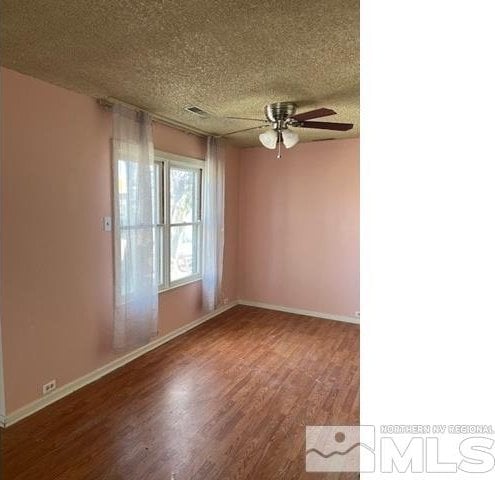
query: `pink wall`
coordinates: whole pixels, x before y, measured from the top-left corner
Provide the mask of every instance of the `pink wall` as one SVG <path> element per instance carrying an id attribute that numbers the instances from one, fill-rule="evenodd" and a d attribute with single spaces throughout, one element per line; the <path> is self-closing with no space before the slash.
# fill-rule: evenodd
<path id="1" fill-rule="evenodd" d="M 359 139 L 351 139 L 300 144 L 290 150 L 284 150 L 282 159 L 277 159 L 275 152 L 260 147 L 241 150 L 238 265 L 239 271 L 239 295 L 241 299 L 326 313 L 351 316 L 359 309 Z"/>
<path id="2" fill-rule="evenodd" d="M 41 385 L 54 378 L 60 387 L 115 359 L 112 349 L 112 236 L 102 230 L 102 217 L 111 214 L 111 161 L 110 156 L 111 116 L 100 108 L 93 99 L 2 68 L 1 73 L 2 118 L 1 139 L 2 171 L 2 266 L 3 308 L 2 331 L 7 414 L 41 397 Z M 230 148 L 226 168 L 226 239 L 224 297 L 230 301 L 236 298 L 237 223 L 238 150 Z M 201 281 L 160 294 L 160 334 L 164 334 L 201 316 Z M 205 140 L 157 124 L 153 129 L 156 149 L 204 159 Z"/>

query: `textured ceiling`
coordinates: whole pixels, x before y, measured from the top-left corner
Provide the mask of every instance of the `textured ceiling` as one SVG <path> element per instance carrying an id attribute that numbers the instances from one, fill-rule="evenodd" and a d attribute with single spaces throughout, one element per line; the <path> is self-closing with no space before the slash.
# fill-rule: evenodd
<path id="1" fill-rule="evenodd" d="M 1 25 L 0 54 L 2 65 L 64 87 L 95 96 L 112 97 L 209 133 L 220 134 L 257 125 L 248 121 L 238 121 L 221 118 L 228 115 L 263 119 L 263 105 L 277 101 L 296 101 L 299 112 L 322 106 L 338 111 L 329 121 L 355 123 L 354 129 L 348 132 L 331 132 L 320 130 L 297 129 L 303 141 L 359 136 L 359 0 L 114 0 L 0 0 Z M 258 130 L 229 136 L 238 145 L 256 145 Z M 213 115 L 203 119 L 183 110 L 188 105 L 196 105 Z"/>

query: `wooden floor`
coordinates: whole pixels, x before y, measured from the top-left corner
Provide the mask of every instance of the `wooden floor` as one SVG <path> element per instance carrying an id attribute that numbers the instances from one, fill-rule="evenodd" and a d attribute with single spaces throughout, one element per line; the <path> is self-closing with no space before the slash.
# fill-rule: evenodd
<path id="1" fill-rule="evenodd" d="M 357 474 L 318 474 L 305 472 L 305 425 L 342 425 L 359 424 L 359 326 L 244 306 L 238 306 L 5 430 L 3 436 L 4 478 L 8 480 L 100 480 L 169 480 L 174 472 L 176 480 L 237 479 L 287 479 L 358 478 Z"/>

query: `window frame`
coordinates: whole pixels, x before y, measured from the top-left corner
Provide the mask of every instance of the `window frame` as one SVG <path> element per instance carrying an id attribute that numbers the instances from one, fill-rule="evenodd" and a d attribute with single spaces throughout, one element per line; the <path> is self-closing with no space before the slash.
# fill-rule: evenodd
<path id="1" fill-rule="evenodd" d="M 157 205 L 159 218 L 160 223 L 154 223 L 154 227 L 161 227 L 163 232 L 162 239 L 162 244 L 157 247 L 163 251 L 161 260 L 159 255 L 160 268 L 163 269 L 163 283 L 159 284 L 158 291 L 161 293 L 175 288 L 202 280 L 203 276 L 203 243 L 204 221 L 204 180 L 205 164 L 204 160 L 169 153 L 158 150 L 154 150 L 154 165 L 159 163 L 161 175 L 158 196 L 160 200 L 160 205 Z M 195 222 L 171 223 L 170 212 L 170 168 L 175 167 L 191 170 L 198 170 L 200 175 L 199 186 L 199 205 L 193 207 L 198 209 L 198 220 Z M 198 263 L 198 272 L 183 278 L 171 282 L 171 264 L 170 260 L 171 256 L 170 248 L 172 227 L 177 226 L 187 226 L 189 225 L 197 225 L 198 231 L 197 259 Z"/>

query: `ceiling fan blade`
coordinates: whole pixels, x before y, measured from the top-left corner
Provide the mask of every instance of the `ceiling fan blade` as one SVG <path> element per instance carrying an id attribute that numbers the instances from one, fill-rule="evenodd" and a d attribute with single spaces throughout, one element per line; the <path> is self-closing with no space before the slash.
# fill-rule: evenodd
<path id="1" fill-rule="evenodd" d="M 254 127 L 238 130 L 224 134 L 223 134 L 219 136 L 223 137 L 239 133 L 252 130 L 264 128 L 268 127 L 270 125 L 262 125 Z"/>
<path id="2" fill-rule="evenodd" d="M 236 120 L 256 121 L 259 122 L 269 123 L 267 119 L 257 119 L 241 117 L 237 117 L 227 116 L 229 117 L 224 117 L 224 118 Z"/>
<path id="3" fill-rule="evenodd" d="M 336 114 L 337 113 L 333 110 L 325 108 L 320 108 L 318 109 L 313 110 L 306 112 L 305 112 L 292 116 L 293 119 L 300 121 L 309 120 L 309 119 L 318 118 L 324 117 Z"/>
<path id="4" fill-rule="evenodd" d="M 339 131 L 347 131 L 353 128 L 353 124 L 345 123 L 320 122 L 307 122 L 303 121 L 295 125 L 297 127 L 320 129 Z"/>

